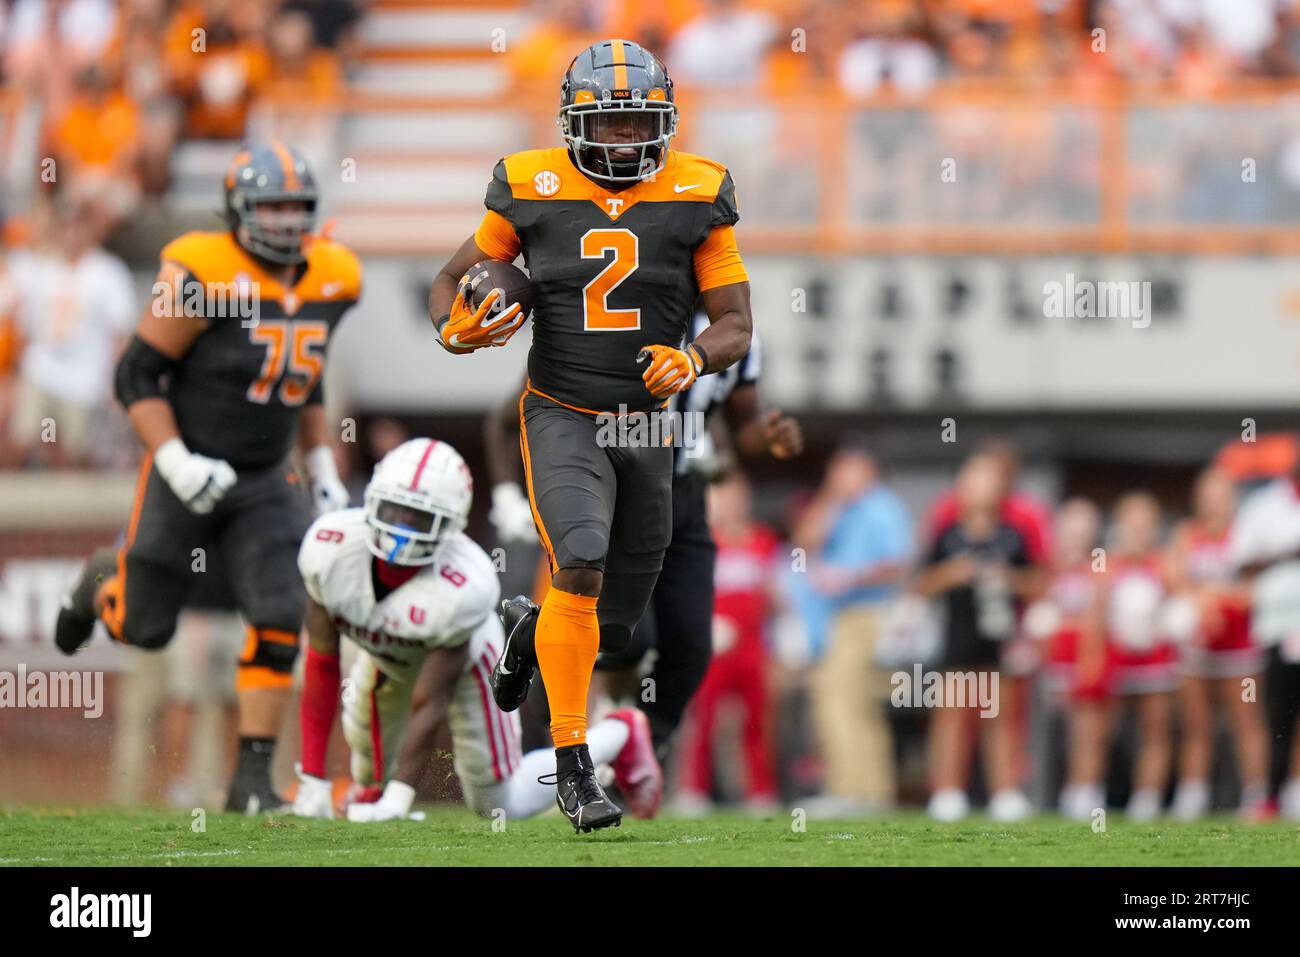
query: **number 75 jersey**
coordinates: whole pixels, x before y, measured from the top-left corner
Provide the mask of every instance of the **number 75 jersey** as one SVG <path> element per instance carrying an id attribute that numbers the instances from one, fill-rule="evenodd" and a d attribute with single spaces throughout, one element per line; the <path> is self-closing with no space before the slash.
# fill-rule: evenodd
<path id="1" fill-rule="evenodd" d="M 620 190 L 605 189 L 575 168 L 565 147 L 515 153 L 498 162 L 484 202 L 488 210 L 474 237 L 480 249 L 496 260 L 513 261 L 521 252 L 535 288 L 532 346 L 527 367 L 533 388 L 562 403 L 588 411 L 648 410 L 662 404 L 645 389 L 636 354 L 650 344 L 680 346 L 686 337 L 700 291 L 748 280 L 731 229 L 738 220 L 734 186 L 726 168 L 701 156 L 672 151 L 655 177 Z"/>
<path id="2" fill-rule="evenodd" d="M 321 381 L 329 338 L 343 315 L 359 301 L 362 268 L 352 252 L 337 242 L 313 236 L 304 246 L 306 261 L 297 269 L 292 286 L 285 286 L 268 274 L 227 232 L 189 232 L 170 243 L 161 252 L 162 267 L 154 289 L 153 310 L 157 313 L 203 317 L 207 324 L 175 368 L 167 394 L 184 441 L 192 451 L 226 460 L 238 470 L 270 467 L 281 461 L 290 451 L 301 406 L 323 401 Z"/>

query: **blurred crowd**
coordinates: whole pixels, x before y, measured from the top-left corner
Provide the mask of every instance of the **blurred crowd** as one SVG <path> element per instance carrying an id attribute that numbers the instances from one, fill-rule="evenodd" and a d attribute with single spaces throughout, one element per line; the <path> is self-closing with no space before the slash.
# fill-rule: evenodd
<path id="1" fill-rule="evenodd" d="M 720 799 L 767 810 L 779 799 L 827 816 L 851 816 L 921 802 L 936 820 L 958 820 L 978 805 L 1003 822 L 1052 811 L 1084 820 L 1117 803 L 1136 821 L 1168 813 L 1185 820 L 1234 808 L 1247 820 L 1300 816 L 1300 740 L 1295 734 L 1300 687 L 1300 621 L 1293 606 L 1300 567 L 1300 459 L 1290 436 L 1231 446 L 1195 478 L 1188 515 L 1164 515 L 1155 497 L 1142 490 L 1121 491 L 1105 512 L 1088 498 L 1070 497 L 1053 508 L 1019 487 L 1016 449 L 1004 440 L 985 443 L 960 465 L 953 484 L 917 521 L 892 489 L 865 440 L 849 436 L 830 461 L 818 490 L 795 507 L 787 541 L 754 519 L 744 478 L 735 476 L 715 488 L 711 516 L 718 546 L 715 656 L 686 734 L 677 808 L 699 813 Z M 719 713 L 727 713 L 728 748 L 714 748 Z M 726 766 L 725 784 L 714 779 L 714 766 Z"/>
<path id="2" fill-rule="evenodd" d="M 547 80 L 564 67 L 573 37 L 627 36 L 661 52 L 676 81 L 695 89 L 799 93 L 836 88 L 847 96 L 864 96 L 887 90 L 906 96 L 924 93 L 942 81 L 1003 79 L 1035 84 L 1054 80 L 1085 87 L 1107 77 L 1203 94 L 1233 78 L 1295 76 L 1300 70 L 1300 6 L 1288 0 L 871 0 L 667 0 L 657 5 L 566 0 L 539 4 L 545 24 L 517 54 L 519 78 L 526 83 Z"/>
<path id="3" fill-rule="evenodd" d="M 244 136 L 249 108 L 257 97 L 279 95 L 307 101 L 328 101 L 339 94 L 352 48 L 352 28 L 360 15 L 359 3 L 346 0 L 11 0 L 0 3 L 0 66 L 5 90 L 35 106 L 40 116 L 41 154 L 57 163 L 56 171 L 40 170 L 42 183 L 97 196 L 119 217 L 130 214 L 143 195 L 159 195 L 169 186 L 169 157 L 180 139 L 238 140 Z"/>
<path id="4" fill-rule="evenodd" d="M 120 260 L 104 248 L 115 227 L 162 207 L 179 144 L 189 141 L 235 142 L 247 133 L 251 108 L 262 98 L 323 105 L 339 98 L 359 57 L 360 0 L 0 0 L 0 144 L 17 137 L 30 117 L 37 165 L 18 174 L 36 191 L 34 204 L 0 198 L 0 463 L 95 465 L 96 449 L 86 443 L 132 309 Z M 1300 5 L 1282 0 L 802 0 L 667 0 L 661 4 L 560 0 L 535 5 L 522 38 L 510 38 L 507 57 L 518 90 L 550 90 L 577 48 L 604 35 L 635 36 L 664 55 L 686 99 L 695 93 L 840 91 L 851 98 L 889 90 L 906 98 L 940 88 L 949 80 L 1063 81 L 1088 88 L 1107 78 L 1201 95 L 1227 79 L 1296 76 L 1300 43 Z M 840 151 L 807 147 L 830 134 L 813 111 L 775 115 L 734 111 L 685 123 L 683 146 L 728 159 L 746 198 L 748 222 L 816 223 L 832 187 L 850 223 L 1095 223 L 1103 205 L 1099 114 L 1056 106 L 1007 110 L 1004 103 L 961 102 L 949 109 L 875 111 L 848 124 L 845 157 L 857 175 L 826 178 Z M 1132 126 L 1125 183 L 1132 220 L 1279 224 L 1300 213 L 1300 112 L 1282 101 L 1199 112 L 1174 106 Z M 961 156 L 961 190 L 929 189 L 939 158 Z M 39 424 L 51 420 L 68 424 L 62 446 L 39 441 Z M 1259 160 L 1244 189 L 1241 155 Z"/>
<path id="5" fill-rule="evenodd" d="M 0 86 L 12 111 L 7 137 L 17 136 L 18 117 L 33 117 L 37 166 L 29 172 L 35 200 L 19 209 L 0 201 L 0 466 L 120 466 L 131 443 L 90 443 L 92 433 L 121 424 L 105 408 L 113 365 L 138 316 L 136 290 L 125 262 L 104 246 L 116 227 L 159 202 L 171 183 L 171 157 L 182 139 L 238 142 L 245 134 L 250 107 L 258 96 L 283 96 L 299 101 L 329 101 L 340 93 L 361 6 L 349 0 L 0 0 Z"/>

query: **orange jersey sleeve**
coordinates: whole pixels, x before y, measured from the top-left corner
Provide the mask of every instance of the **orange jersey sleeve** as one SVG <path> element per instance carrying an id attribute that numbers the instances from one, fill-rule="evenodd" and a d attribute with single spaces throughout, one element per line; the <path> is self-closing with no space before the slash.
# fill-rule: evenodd
<path id="1" fill-rule="evenodd" d="M 701 292 L 717 287 L 748 281 L 748 276 L 736 242 L 733 227 L 728 225 L 713 228 L 694 253 L 694 267 L 698 287 Z"/>
<path id="2" fill-rule="evenodd" d="M 493 259 L 511 262 L 519 255 L 520 249 L 519 238 L 514 228 L 506 218 L 493 210 L 488 210 L 476 231 L 474 239 L 479 248 Z"/>

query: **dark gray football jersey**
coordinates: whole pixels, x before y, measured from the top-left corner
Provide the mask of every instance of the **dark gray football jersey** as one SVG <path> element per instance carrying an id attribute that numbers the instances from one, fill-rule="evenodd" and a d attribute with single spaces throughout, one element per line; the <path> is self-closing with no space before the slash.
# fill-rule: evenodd
<path id="1" fill-rule="evenodd" d="M 292 447 L 301 407 L 321 400 L 320 383 L 330 336 L 342 318 L 359 300 L 362 267 L 350 250 L 330 240 L 316 239 L 306 249 L 307 259 L 293 288 L 285 289 L 267 275 L 227 232 L 189 232 L 163 248 L 161 259 L 185 269 L 176 305 L 208 319 L 208 325 L 176 365 L 166 392 L 184 442 L 192 451 L 226 460 L 237 469 L 258 469 L 280 462 Z M 258 291 L 252 319 L 242 317 L 246 307 L 253 305 L 244 290 Z M 189 290 L 199 291 L 191 310 Z"/>
<path id="2" fill-rule="evenodd" d="M 670 150 L 664 168 L 653 178 L 620 191 L 607 190 L 581 174 L 563 147 L 515 153 L 498 162 L 484 202 L 490 212 L 475 237 L 482 249 L 500 259 L 521 251 L 535 288 L 532 343 L 528 364 L 530 383 L 538 391 L 568 405 L 589 411 L 648 410 L 663 404 L 645 389 L 637 352 L 650 344 L 677 346 L 686 338 L 700 289 L 745 279 L 737 256 L 727 273 L 700 274 L 695 254 L 716 227 L 731 227 L 738 219 L 733 182 L 725 167 L 701 157 Z"/>

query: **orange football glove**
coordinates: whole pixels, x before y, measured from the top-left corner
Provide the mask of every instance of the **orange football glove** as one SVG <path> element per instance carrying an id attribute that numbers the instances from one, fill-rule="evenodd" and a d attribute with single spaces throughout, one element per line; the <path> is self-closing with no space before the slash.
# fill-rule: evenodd
<path id="1" fill-rule="evenodd" d="M 643 380 L 648 390 L 657 398 L 664 398 L 688 388 L 702 371 L 705 361 L 694 345 L 689 345 L 683 350 L 656 344 L 641 349 L 638 354 L 638 362 L 645 362 L 647 367 L 643 374 Z"/>
<path id="2" fill-rule="evenodd" d="M 501 310 L 498 305 L 503 294 L 502 290 L 494 288 L 487 295 L 477 310 L 471 312 L 465 302 L 465 287 L 461 286 L 453 302 L 449 317 L 441 330 L 442 343 L 450 350 L 463 352 L 479 348 L 504 345 L 523 325 L 527 317 L 518 302 Z"/>

